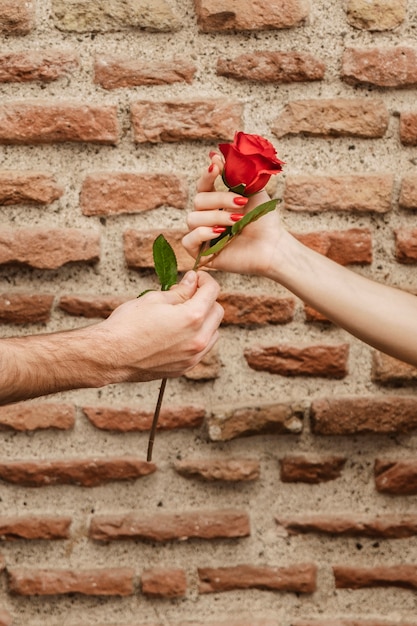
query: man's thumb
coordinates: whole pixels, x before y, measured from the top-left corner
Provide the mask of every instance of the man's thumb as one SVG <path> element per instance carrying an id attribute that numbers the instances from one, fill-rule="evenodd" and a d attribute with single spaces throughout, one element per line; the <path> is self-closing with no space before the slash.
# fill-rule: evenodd
<path id="1" fill-rule="evenodd" d="M 171 288 L 168 293 L 172 296 L 171 303 L 174 304 L 179 304 L 186 301 L 191 298 L 194 294 L 197 288 L 197 273 L 192 270 L 187 272 L 179 283 Z"/>

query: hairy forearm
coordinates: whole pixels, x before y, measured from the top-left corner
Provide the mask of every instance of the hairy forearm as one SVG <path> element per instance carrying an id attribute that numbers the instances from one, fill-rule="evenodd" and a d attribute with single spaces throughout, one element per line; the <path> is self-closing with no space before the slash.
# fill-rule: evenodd
<path id="1" fill-rule="evenodd" d="M 283 233 L 278 252 L 271 261 L 267 273 L 269 277 L 285 286 L 296 295 L 337 324 L 368 344 L 397 358 L 417 366 L 417 298 L 413 295 L 373 281 L 336 263 L 306 247 L 289 234 Z"/>
<path id="2" fill-rule="evenodd" d="M 74 388 L 97 387 L 112 381 L 105 374 L 102 351 L 98 339 L 89 329 L 85 328 L 67 332 L 6 339 L 0 340 L 0 405 Z"/>

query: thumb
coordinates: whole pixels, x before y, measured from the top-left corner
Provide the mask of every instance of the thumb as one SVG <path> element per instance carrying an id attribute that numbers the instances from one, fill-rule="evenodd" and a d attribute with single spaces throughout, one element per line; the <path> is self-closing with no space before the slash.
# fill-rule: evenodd
<path id="1" fill-rule="evenodd" d="M 176 285 L 175 285 L 166 293 L 169 297 L 169 302 L 172 304 L 180 304 L 190 299 L 194 294 L 196 292 L 198 279 L 196 271 L 191 270 L 185 274 L 181 281 Z"/>

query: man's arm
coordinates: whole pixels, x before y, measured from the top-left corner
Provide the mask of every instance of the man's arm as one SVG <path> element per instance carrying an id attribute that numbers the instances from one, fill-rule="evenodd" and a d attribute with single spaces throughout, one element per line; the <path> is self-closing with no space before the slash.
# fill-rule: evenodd
<path id="1" fill-rule="evenodd" d="M 129 301 L 118 307 L 105 321 L 83 328 L 69 331 L 0 340 L 0 405 L 69 389 L 92 387 L 97 388 L 111 383 L 148 381 L 154 379 L 179 376 L 192 367 L 212 348 L 218 337 L 218 328 L 223 316 L 223 309 L 216 301 L 219 291 L 218 283 L 205 272 L 188 272 L 179 285 L 169 291 L 148 293 L 141 298 Z"/>

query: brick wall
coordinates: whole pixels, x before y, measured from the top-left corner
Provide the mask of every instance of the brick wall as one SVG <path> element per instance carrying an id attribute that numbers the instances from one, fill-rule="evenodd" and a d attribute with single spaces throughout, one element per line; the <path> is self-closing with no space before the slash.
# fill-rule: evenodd
<path id="1" fill-rule="evenodd" d="M 375 352 L 335 326 L 280 287 L 259 279 L 218 274 L 225 315 L 219 343 L 206 360 L 183 378 L 169 381 L 152 463 L 145 463 L 148 434 L 159 382 L 71 392 L 0 408 L 0 626 L 397 626 L 417 626 L 417 470 L 415 429 L 417 425 L 416 369 Z M 120 303 L 157 284 L 152 269 L 151 245 L 155 236 L 163 231 L 177 250 L 181 271 L 192 262 L 179 245 L 196 178 L 219 140 L 230 140 L 237 129 L 268 136 L 287 165 L 270 190 L 283 199 L 283 217 L 289 229 L 308 245 L 359 273 L 417 292 L 416 266 L 417 154 L 417 4 L 412 0 L 268 0 L 124 0 L 0 0 L 0 205 L 0 331 L 7 336 L 77 327 L 106 316 Z"/>

